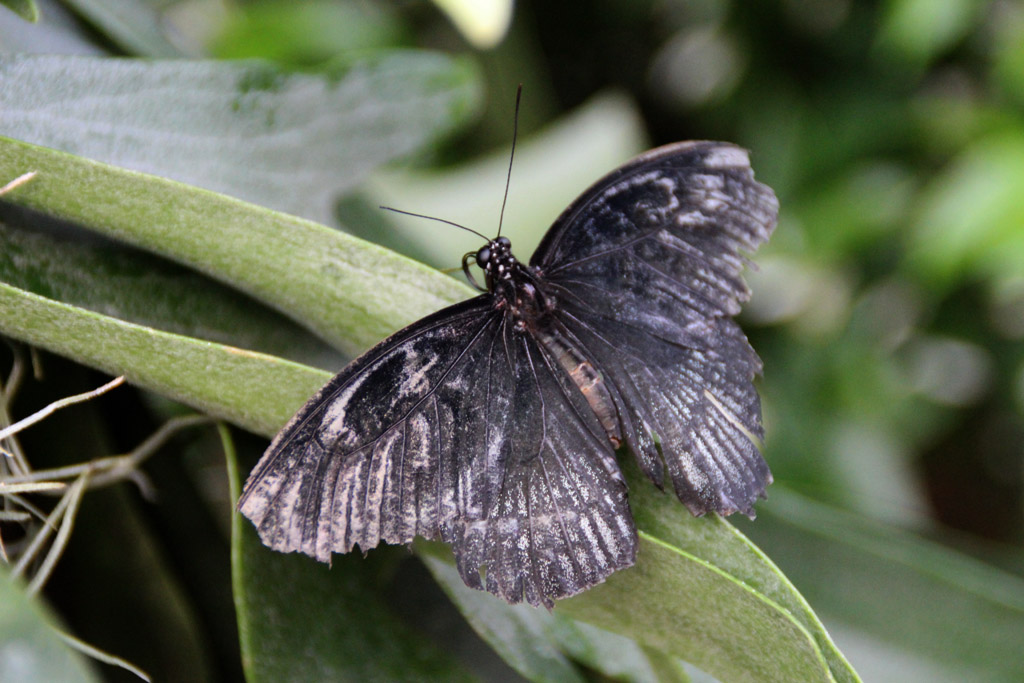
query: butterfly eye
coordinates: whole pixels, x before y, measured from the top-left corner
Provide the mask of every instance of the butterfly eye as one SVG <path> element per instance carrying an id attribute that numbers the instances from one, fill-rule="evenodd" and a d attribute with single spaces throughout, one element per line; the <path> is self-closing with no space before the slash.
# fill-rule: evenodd
<path id="1" fill-rule="evenodd" d="M 501 236 L 496 239 L 496 242 L 505 247 L 510 247 L 510 239 L 504 236 Z"/>
<path id="2" fill-rule="evenodd" d="M 482 247 L 477 253 L 476 258 L 477 263 L 481 268 L 486 267 L 486 264 L 490 261 L 491 255 L 491 250 L 489 246 Z"/>

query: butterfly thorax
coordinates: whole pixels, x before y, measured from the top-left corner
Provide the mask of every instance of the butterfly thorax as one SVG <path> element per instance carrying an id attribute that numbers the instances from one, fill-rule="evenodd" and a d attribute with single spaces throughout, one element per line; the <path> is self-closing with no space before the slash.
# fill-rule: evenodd
<path id="1" fill-rule="evenodd" d="M 477 252 L 475 256 L 476 263 L 484 270 L 487 290 L 494 295 L 495 305 L 508 311 L 514 319 L 518 330 L 529 328 L 536 329 L 552 309 L 552 302 L 544 293 L 542 284 L 537 276 L 529 266 L 522 263 L 512 254 L 510 241 L 505 237 L 498 237 L 491 241 Z"/>
<path id="2" fill-rule="evenodd" d="M 565 372 L 584 395 L 615 448 L 621 444 L 622 437 L 613 400 L 601 375 L 592 362 L 570 337 L 565 328 L 554 316 L 554 300 L 545 293 L 542 279 L 532 268 L 519 262 L 511 252 L 511 245 L 506 237 L 497 237 L 476 253 L 476 262 L 485 271 L 488 290 L 495 296 L 495 305 L 504 309 L 513 320 L 512 329 L 516 332 L 530 335 Z"/>

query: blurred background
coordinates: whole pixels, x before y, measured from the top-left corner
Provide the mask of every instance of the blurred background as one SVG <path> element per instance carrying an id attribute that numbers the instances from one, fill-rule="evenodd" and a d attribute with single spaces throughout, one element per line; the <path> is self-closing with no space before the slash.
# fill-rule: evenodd
<path id="1" fill-rule="evenodd" d="M 1024 158 L 1024 5 L 1006 0 L 762 0 L 609 0 L 548 2 L 294 1 L 162 0 L 108 5 L 118 19 L 131 25 L 130 6 L 144 6 L 164 44 L 119 31 L 89 2 L 38 2 L 43 20 L 32 26 L 0 7 L 0 51 L 271 59 L 300 69 L 385 47 L 422 47 L 466 56 L 478 66 L 483 90 L 478 115 L 427 152 L 376 173 L 322 219 L 433 265 L 450 269 L 478 240 L 453 229 L 376 211 L 378 203 L 453 220 L 490 234 L 496 230 L 509 154 L 516 85 L 523 84 L 520 132 L 504 230 L 524 260 L 561 209 L 593 180 L 648 147 L 686 139 L 725 139 L 749 148 L 757 179 L 774 188 L 782 204 L 779 227 L 746 276 L 754 295 L 740 318 L 766 369 L 761 382 L 767 437 L 766 456 L 777 479 L 755 522 L 736 522 L 794 580 L 865 680 L 1018 680 L 1024 593 Z M 132 396 L 116 408 L 134 417 L 123 424 L 103 423 L 107 437 L 132 445 L 146 435 L 150 419 Z M 155 477 L 189 497 L 203 494 L 166 458 Z M 146 520 L 154 547 L 172 547 L 173 524 Z M 68 600 L 56 575 L 53 600 Z M 216 473 L 203 485 L 217 491 Z"/>

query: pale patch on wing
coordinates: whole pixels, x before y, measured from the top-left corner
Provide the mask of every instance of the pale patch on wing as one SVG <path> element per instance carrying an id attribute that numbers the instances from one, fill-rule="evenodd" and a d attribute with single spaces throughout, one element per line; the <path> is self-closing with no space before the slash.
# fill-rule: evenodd
<path id="1" fill-rule="evenodd" d="M 426 362 L 421 364 L 420 367 L 406 370 L 403 378 L 399 385 L 397 392 L 399 396 L 404 396 L 410 394 L 421 394 L 429 387 L 428 374 L 438 360 L 437 356 L 433 356 L 428 358 Z M 412 366 L 417 363 L 419 354 L 407 354 L 406 366 Z"/>
<path id="2" fill-rule="evenodd" d="M 647 184 L 654 180 L 657 180 L 665 176 L 660 170 L 653 170 L 648 172 L 629 175 L 622 179 L 613 183 L 603 190 L 601 194 L 601 199 L 610 199 L 620 194 L 631 190 L 638 186 Z"/>
<path id="3" fill-rule="evenodd" d="M 703 394 L 728 422 L 736 429 L 740 432 L 752 443 L 760 446 L 761 442 L 760 438 L 749 430 L 735 414 L 730 410 L 711 392 L 705 388 Z"/>
<path id="4" fill-rule="evenodd" d="M 708 191 L 714 191 L 721 192 L 724 188 L 724 180 L 721 175 L 715 174 L 696 173 L 689 176 L 695 186 Z"/>
<path id="5" fill-rule="evenodd" d="M 700 225 L 706 225 L 710 223 L 710 219 L 699 209 L 695 209 L 687 212 L 680 213 L 675 216 L 674 221 L 679 227 L 690 227 Z"/>
<path id="6" fill-rule="evenodd" d="M 714 168 L 748 168 L 750 164 L 748 152 L 741 148 L 729 145 L 723 145 L 713 148 L 704 158 L 704 163 L 707 167 Z"/>
<path id="7" fill-rule="evenodd" d="M 346 425 L 347 408 L 352 398 L 360 389 L 365 381 L 371 376 L 368 372 L 354 377 L 346 386 L 342 392 L 331 399 L 324 412 L 321 424 L 325 440 L 334 441 L 346 447 L 352 447 L 352 442 L 359 437 Z"/>

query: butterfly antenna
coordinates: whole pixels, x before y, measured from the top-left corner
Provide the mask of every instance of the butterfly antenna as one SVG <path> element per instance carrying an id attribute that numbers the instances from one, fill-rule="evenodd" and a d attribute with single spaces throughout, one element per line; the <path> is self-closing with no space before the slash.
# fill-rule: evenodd
<path id="1" fill-rule="evenodd" d="M 498 236 L 500 236 L 503 222 L 503 217 L 508 196 L 510 181 L 518 128 L 518 118 L 519 114 L 522 89 L 522 84 L 518 84 L 514 117 L 514 124 L 512 140 L 512 148 L 506 182 L 506 186 L 499 221 Z"/>
<path id="2" fill-rule="evenodd" d="M 445 219 L 406 211 L 386 206 L 379 206 L 380 209 L 386 210 L 401 214 L 441 222 L 470 232 L 480 237 L 487 242 L 491 239 L 477 231 L 467 227 Z"/>

